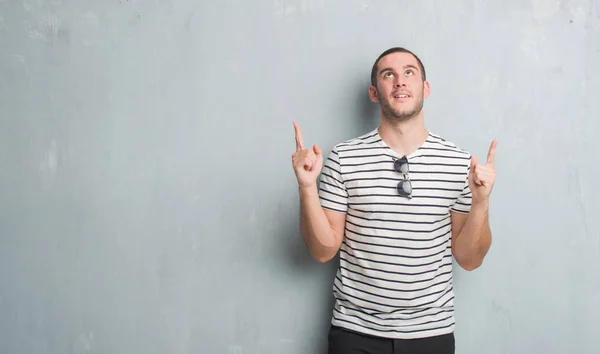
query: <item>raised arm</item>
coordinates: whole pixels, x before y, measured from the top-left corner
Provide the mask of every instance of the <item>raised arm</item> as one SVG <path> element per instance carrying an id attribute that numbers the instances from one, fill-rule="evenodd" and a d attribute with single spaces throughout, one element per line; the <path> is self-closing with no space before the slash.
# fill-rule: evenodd
<path id="1" fill-rule="evenodd" d="M 468 179 L 468 184 L 471 195 L 471 204 L 469 214 L 463 214 L 452 211 L 452 227 L 453 231 L 452 252 L 458 264 L 466 270 L 470 271 L 479 267 L 482 263 L 491 245 L 492 239 L 492 235 L 489 223 L 489 199 L 495 180 L 496 174 L 494 163 L 496 144 L 496 139 L 491 144 L 485 166 L 477 164 L 477 158 L 472 156 L 470 169 Z"/>
<path id="2" fill-rule="evenodd" d="M 345 224 L 345 212 L 326 209 L 322 207 L 317 186 L 317 178 L 321 171 L 323 163 L 323 156 L 322 151 L 316 144 L 305 150 L 302 135 L 299 125 L 294 123 L 296 138 L 296 151 L 292 156 L 292 163 L 298 181 L 300 202 L 300 225 L 302 236 L 311 256 L 316 260 L 322 263 L 326 262 L 333 258 L 339 249 L 342 243 Z"/>

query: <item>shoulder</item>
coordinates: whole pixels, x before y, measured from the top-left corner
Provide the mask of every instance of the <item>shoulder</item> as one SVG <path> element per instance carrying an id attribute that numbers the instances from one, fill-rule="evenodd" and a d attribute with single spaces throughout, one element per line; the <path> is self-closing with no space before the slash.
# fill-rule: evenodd
<path id="1" fill-rule="evenodd" d="M 470 152 L 462 148 L 453 142 L 445 138 L 438 134 L 431 132 L 430 133 L 429 139 L 433 148 L 440 150 L 438 151 L 443 151 L 447 154 L 451 155 L 454 157 L 463 158 L 469 160 L 471 156 Z"/>
<path id="2" fill-rule="evenodd" d="M 337 154 L 341 156 L 351 156 L 363 150 L 377 148 L 379 145 L 380 139 L 377 130 L 373 130 L 358 136 L 339 142 L 332 147 L 332 152 Z"/>

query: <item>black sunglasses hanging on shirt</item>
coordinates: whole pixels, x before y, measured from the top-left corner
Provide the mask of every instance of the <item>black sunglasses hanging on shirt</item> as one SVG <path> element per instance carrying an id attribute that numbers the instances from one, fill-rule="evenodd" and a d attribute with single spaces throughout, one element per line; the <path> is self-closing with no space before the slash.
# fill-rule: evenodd
<path id="1" fill-rule="evenodd" d="M 403 179 L 399 182 L 396 188 L 399 195 L 406 198 L 411 199 L 412 197 L 412 184 L 408 178 L 409 166 L 407 157 L 403 155 L 403 157 L 394 161 L 394 170 L 399 173 L 403 175 Z"/>

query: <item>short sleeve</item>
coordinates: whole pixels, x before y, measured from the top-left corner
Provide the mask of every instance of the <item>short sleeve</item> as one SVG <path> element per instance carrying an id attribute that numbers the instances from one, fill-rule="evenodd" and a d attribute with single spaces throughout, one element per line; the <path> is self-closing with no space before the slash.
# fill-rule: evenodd
<path id="1" fill-rule="evenodd" d="M 347 212 L 348 196 L 347 191 L 342 177 L 340 157 L 336 148 L 334 147 L 325 161 L 322 170 L 320 177 L 319 192 L 320 201 L 323 208 L 339 212 Z"/>
<path id="2" fill-rule="evenodd" d="M 472 197 L 471 191 L 469 185 L 468 179 L 470 170 L 471 162 L 471 158 L 469 158 L 468 163 L 466 168 L 465 181 L 463 185 L 463 189 L 461 193 L 451 208 L 451 210 L 455 212 L 468 214 L 470 212 Z"/>

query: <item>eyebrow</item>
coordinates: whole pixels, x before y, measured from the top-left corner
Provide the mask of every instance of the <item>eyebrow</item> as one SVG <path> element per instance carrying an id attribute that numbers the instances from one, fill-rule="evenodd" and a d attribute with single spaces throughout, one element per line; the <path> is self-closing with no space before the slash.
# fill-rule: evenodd
<path id="1" fill-rule="evenodd" d="M 403 66 L 403 69 L 412 68 L 417 71 L 419 71 L 419 69 L 415 66 L 411 64 L 410 64 Z M 379 71 L 379 74 L 381 74 L 385 72 L 386 71 L 393 71 L 393 69 L 389 67 L 387 68 L 385 68 Z"/>

